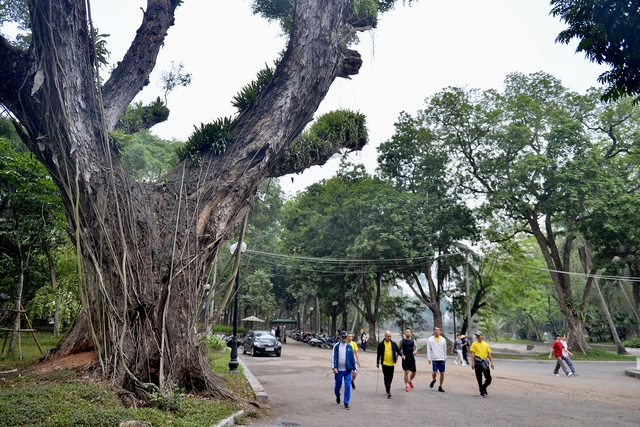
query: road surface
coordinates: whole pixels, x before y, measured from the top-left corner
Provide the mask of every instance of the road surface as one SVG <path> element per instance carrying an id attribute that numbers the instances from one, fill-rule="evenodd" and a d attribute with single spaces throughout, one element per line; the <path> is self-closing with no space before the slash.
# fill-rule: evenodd
<path id="1" fill-rule="evenodd" d="M 574 362 L 578 377 L 553 377 L 552 372 L 556 361 L 495 360 L 495 369 L 492 373 L 493 381 L 487 398 L 479 398 L 475 376 L 469 366 L 454 365 L 452 356 L 447 362 L 444 386 L 445 393 L 436 392 L 437 386 L 430 390 L 431 369 L 424 354 L 417 355 L 417 375 L 414 381 L 415 389 L 407 393 L 404 388 L 400 363 L 396 366 L 391 399 L 386 399 L 382 374 L 375 366 L 375 352 L 358 353 L 362 363 L 356 382 L 357 387 L 352 394 L 350 412 L 336 404 L 333 392 L 333 375 L 331 371 L 331 351 L 312 347 L 289 339 L 283 347 L 282 356 L 278 358 L 270 356 L 252 357 L 246 355 L 241 358 L 267 391 L 272 409 L 269 417 L 257 420 L 253 425 L 257 427 L 276 426 L 309 426 L 336 427 L 360 425 L 393 426 L 492 426 L 496 427 L 533 426 L 640 426 L 640 379 L 625 376 L 624 369 L 635 366 L 635 362 Z M 335 417 L 349 416 L 343 423 Z"/>

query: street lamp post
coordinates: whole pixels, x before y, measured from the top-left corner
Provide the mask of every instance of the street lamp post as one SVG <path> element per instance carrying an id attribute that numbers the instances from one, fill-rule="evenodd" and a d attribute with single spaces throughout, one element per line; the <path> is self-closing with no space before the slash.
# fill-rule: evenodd
<path id="1" fill-rule="evenodd" d="M 313 312 L 314 308 L 312 305 L 309 309 L 309 318 L 310 332 L 315 333 L 313 332 L 317 332 L 314 329 L 314 325 Z"/>
<path id="2" fill-rule="evenodd" d="M 238 360 L 237 337 L 238 313 L 238 302 L 239 280 L 239 266 L 236 274 L 235 281 L 234 311 L 233 314 L 233 334 L 231 340 L 231 352 L 229 364 L 230 373 L 238 373 L 238 367 L 239 363 Z M 238 243 L 234 243 L 230 248 L 231 253 L 234 255 L 238 247 Z M 243 241 L 240 248 L 240 254 L 246 251 L 247 246 Z"/>

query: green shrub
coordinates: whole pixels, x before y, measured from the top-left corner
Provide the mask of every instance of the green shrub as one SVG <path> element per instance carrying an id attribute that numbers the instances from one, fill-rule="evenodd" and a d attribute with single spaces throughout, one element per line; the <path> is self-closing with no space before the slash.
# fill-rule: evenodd
<path id="1" fill-rule="evenodd" d="M 225 340 L 220 337 L 216 335 L 209 335 L 206 339 L 207 345 L 210 350 L 215 351 L 223 351 L 226 347 L 227 343 L 226 340 Z"/>
<path id="2" fill-rule="evenodd" d="M 640 339 L 638 338 L 633 338 L 623 342 L 623 346 L 629 348 L 640 348 Z"/>
<path id="3" fill-rule="evenodd" d="M 214 325 L 212 329 L 213 334 L 214 333 L 221 333 L 227 335 L 231 335 L 233 332 L 233 326 L 219 325 Z M 246 334 L 247 332 L 247 328 L 243 328 L 239 327 L 237 329 L 238 334 Z"/>

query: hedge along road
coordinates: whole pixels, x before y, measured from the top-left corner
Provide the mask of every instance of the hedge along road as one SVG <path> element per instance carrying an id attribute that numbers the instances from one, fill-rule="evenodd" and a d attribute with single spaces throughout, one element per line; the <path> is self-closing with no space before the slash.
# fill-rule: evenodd
<path id="1" fill-rule="evenodd" d="M 495 359 L 495 369 L 492 373 L 493 379 L 487 398 L 480 399 L 474 374 L 469 366 L 454 365 L 452 356 L 448 358 L 444 384 L 445 393 L 437 393 L 437 386 L 430 390 L 431 368 L 422 352 L 417 357 L 417 375 L 414 381 L 415 388 L 408 393 L 404 390 L 403 375 L 399 361 L 396 366 L 392 387 L 392 399 L 386 398 L 381 370 L 375 368 L 375 351 L 359 352 L 361 365 L 351 397 L 350 412 L 335 402 L 330 350 L 315 348 L 289 339 L 284 345 L 281 358 L 270 356 L 251 357 L 245 354 L 242 359 L 266 390 L 272 409 L 270 417 L 258 419 L 252 426 L 353 426 L 357 425 L 398 426 L 489 426 L 501 427 L 553 425 L 558 426 L 640 426 L 640 380 L 624 375 L 624 369 L 635 366 L 635 362 L 574 362 L 578 377 L 552 376 L 555 361 L 508 360 Z M 345 417 L 344 423 L 337 417 Z"/>

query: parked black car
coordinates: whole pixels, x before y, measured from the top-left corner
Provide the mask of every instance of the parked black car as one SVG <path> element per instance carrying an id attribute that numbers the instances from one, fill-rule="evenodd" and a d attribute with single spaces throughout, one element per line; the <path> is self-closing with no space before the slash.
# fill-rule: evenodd
<path id="1" fill-rule="evenodd" d="M 279 358 L 281 355 L 281 345 L 277 338 L 268 331 L 257 330 L 255 331 L 249 331 L 244 340 L 242 348 L 243 348 L 243 354 L 250 353 L 252 357 L 258 354 L 274 354 Z"/>

